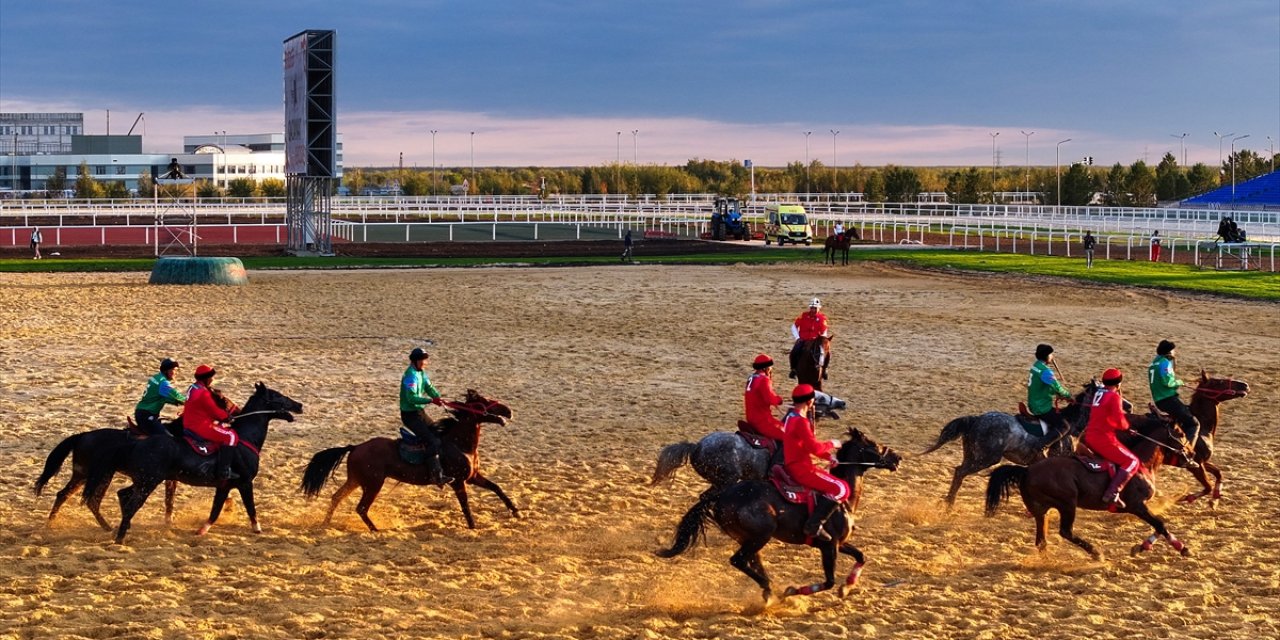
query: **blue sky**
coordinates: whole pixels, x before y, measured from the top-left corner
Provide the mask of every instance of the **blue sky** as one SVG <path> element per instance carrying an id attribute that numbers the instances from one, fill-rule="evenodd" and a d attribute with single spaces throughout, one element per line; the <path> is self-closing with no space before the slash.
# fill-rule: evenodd
<path id="1" fill-rule="evenodd" d="M 995 154 L 1000 165 L 1024 165 L 1047 165 L 1093 155 L 1097 164 L 1158 160 L 1185 137 L 1187 160 L 1218 163 L 1219 133 L 1250 134 L 1235 144 L 1264 153 L 1280 143 L 1280 3 L 1276 0 L 989 0 L 985 1 L 763 0 L 362 1 L 328 2 L 227 0 L 209 3 L 0 0 L 0 111 L 84 111 L 88 133 L 106 133 L 109 109 L 112 133 L 124 133 L 143 111 L 146 151 L 172 152 L 186 135 L 283 131 L 281 42 L 302 29 L 336 29 L 338 118 L 349 166 L 384 165 L 431 166 L 434 128 L 437 165 L 456 166 L 477 165 L 600 165 L 616 161 L 682 165 L 689 158 L 748 159 L 768 167 L 811 158 L 829 164 L 990 165 Z"/>

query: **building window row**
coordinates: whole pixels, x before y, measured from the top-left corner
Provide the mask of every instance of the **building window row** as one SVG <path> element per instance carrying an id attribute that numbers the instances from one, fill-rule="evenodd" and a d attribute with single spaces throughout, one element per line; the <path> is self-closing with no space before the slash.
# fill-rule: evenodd
<path id="1" fill-rule="evenodd" d="M 74 126 L 44 125 L 40 126 L 17 125 L 0 125 L 0 135 L 12 136 L 13 135 L 80 135 L 82 127 Z"/>

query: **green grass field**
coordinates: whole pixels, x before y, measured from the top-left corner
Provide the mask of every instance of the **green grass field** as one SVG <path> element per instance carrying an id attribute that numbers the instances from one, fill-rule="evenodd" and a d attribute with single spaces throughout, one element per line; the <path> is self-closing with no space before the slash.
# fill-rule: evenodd
<path id="1" fill-rule="evenodd" d="M 850 252 L 850 260 L 891 262 L 911 267 L 1063 278 L 1118 285 L 1158 288 L 1257 300 L 1280 301 L 1280 273 L 1220 271 L 1185 265 L 1139 261 L 1095 260 L 1094 269 L 1086 269 L 1083 259 L 969 251 L 917 250 L 855 250 Z M 247 269 L 330 269 L 460 267 L 507 265 L 562 266 L 618 265 L 616 257 L 475 258 L 255 257 L 241 259 Z M 25 259 L 0 259 L 0 272 L 123 272 L 151 270 L 154 259 L 69 259 L 47 258 L 40 261 Z M 817 261 L 817 255 L 813 250 L 799 249 L 667 256 L 638 256 L 641 264 L 760 264 Z"/>

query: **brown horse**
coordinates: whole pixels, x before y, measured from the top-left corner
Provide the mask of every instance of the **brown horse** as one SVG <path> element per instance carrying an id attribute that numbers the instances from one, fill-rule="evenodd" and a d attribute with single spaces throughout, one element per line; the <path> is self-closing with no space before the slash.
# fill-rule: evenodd
<path id="1" fill-rule="evenodd" d="M 822 383 L 826 376 L 830 358 L 832 335 L 828 334 L 813 340 L 806 341 L 801 344 L 795 366 L 797 382 L 801 384 L 810 384 L 815 390 L 823 391 Z M 825 364 L 819 365 L 820 359 Z"/>
<path id="2" fill-rule="evenodd" d="M 759 480 L 748 480 L 725 487 L 708 489 L 680 520 L 672 547 L 655 552 L 662 558 L 671 558 L 681 554 L 704 539 L 707 522 L 712 522 L 739 543 L 739 549 L 731 557 L 730 564 L 747 575 L 761 587 L 766 607 L 773 602 L 771 580 L 762 562 L 760 552 L 773 538 L 789 544 L 805 544 L 821 550 L 824 579 L 822 583 L 787 588 L 783 596 L 809 595 L 830 589 L 835 585 L 835 568 L 837 553 L 854 556 L 855 566 L 840 589 L 840 593 L 855 585 L 865 565 L 865 555 L 848 541 L 853 528 L 852 501 L 847 502 L 823 525 L 829 539 L 812 539 L 804 534 L 803 527 L 809 516 L 805 506 L 786 501 L 771 482 Z M 832 474 L 847 482 L 856 494 L 861 492 L 862 475 L 870 469 L 881 468 L 896 471 L 901 461 L 901 456 L 887 447 L 878 444 L 856 429 L 848 429 L 848 440 L 841 445 Z"/>
<path id="3" fill-rule="evenodd" d="M 367 513 L 388 477 L 412 485 L 429 485 L 426 465 L 406 462 L 399 453 L 399 440 L 379 436 L 360 444 L 328 449 L 315 454 L 305 470 L 301 488 L 307 497 L 315 497 L 347 453 L 347 480 L 333 496 L 323 524 L 328 524 L 340 502 L 359 486 L 363 492 L 355 510 L 371 531 L 378 530 Z M 494 492 L 516 518 L 520 512 L 498 485 L 481 475 L 478 452 L 481 424 L 488 423 L 503 425 L 513 416 L 511 409 L 502 403 L 488 399 L 473 390 L 468 390 L 464 402 L 444 404 L 452 416 L 434 423 L 442 440 L 441 463 L 445 474 L 453 479 L 450 484 L 456 495 L 469 528 L 475 529 L 475 522 L 469 506 L 466 484 L 471 484 Z"/>
<path id="4" fill-rule="evenodd" d="M 1219 405 L 1228 400 L 1245 397 L 1249 390 L 1249 383 L 1229 378 L 1211 377 L 1202 369 L 1199 380 L 1188 407 L 1200 426 L 1200 438 L 1196 444 L 1194 461 L 1199 464 L 1189 469 L 1203 487 L 1201 491 L 1184 496 L 1180 501 L 1190 503 L 1206 495 L 1210 496 L 1210 506 L 1214 508 L 1221 497 L 1222 473 L 1218 467 L 1209 461 L 1213 451 L 1213 438 L 1219 423 Z M 1181 459 L 1174 456 L 1166 456 L 1165 464 L 1180 464 Z M 1209 483 L 1208 474 L 1214 475 L 1214 484 Z"/>
<path id="5" fill-rule="evenodd" d="M 852 240 L 861 240 L 860 236 L 856 228 L 851 226 L 845 230 L 843 234 L 837 235 L 828 235 L 825 240 L 824 245 L 824 264 L 835 264 L 837 251 L 841 254 L 842 265 L 848 265 L 849 261 L 849 253 Z"/>
<path id="6" fill-rule="evenodd" d="M 986 495 L 986 515 L 993 516 L 1001 502 L 1006 499 L 1014 484 L 1018 487 L 1025 507 L 1036 520 L 1036 546 L 1043 551 L 1047 545 L 1046 534 L 1047 514 L 1052 508 L 1060 514 L 1059 532 L 1062 537 L 1079 546 L 1096 559 L 1103 557 L 1089 542 L 1072 533 L 1077 508 L 1106 511 L 1112 509 L 1112 505 L 1103 501 L 1102 497 L 1110 480 L 1108 473 L 1091 471 L 1082 460 L 1074 456 L 1063 456 L 1044 459 L 1029 466 L 1003 465 L 990 474 Z M 1125 506 L 1117 511 L 1131 513 L 1154 527 L 1156 532 L 1132 548 L 1131 555 L 1148 550 L 1158 537 L 1162 537 L 1185 557 L 1191 551 L 1168 531 L 1163 520 L 1151 512 L 1147 502 L 1155 495 L 1154 475 L 1169 451 L 1188 458 L 1191 454 L 1180 428 L 1156 418 L 1130 416 L 1131 426 L 1138 435 L 1122 436 L 1122 442 L 1140 461 L 1143 467 L 1127 484 L 1120 495 Z"/>

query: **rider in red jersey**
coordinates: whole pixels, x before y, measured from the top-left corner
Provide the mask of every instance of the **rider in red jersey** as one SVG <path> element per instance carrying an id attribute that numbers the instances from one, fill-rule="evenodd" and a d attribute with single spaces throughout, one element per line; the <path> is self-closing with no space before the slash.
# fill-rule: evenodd
<path id="1" fill-rule="evenodd" d="M 1127 482 L 1140 467 L 1140 461 L 1117 439 L 1117 432 L 1129 431 L 1130 425 L 1125 415 L 1120 387 L 1124 375 L 1118 369 L 1112 368 L 1104 372 L 1102 378 L 1104 388 L 1098 390 L 1093 399 L 1089 420 L 1083 435 L 1084 442 L 1100 456 L 1119 467 L 1103 497 L 1104 502 L 1114 504 L 1118 509 L 1125 506 L 1119 496 Z"/>
<path id="2" fill-rule="evenodd" d="M 774 362 L 767 354 L 758 354 L 753 363 L 753 372 L 748 378 L 744 393 L 745 421 L 761 435 L 780 442 L 784 436 L 781 421 L 774 414 L 771 408 L 782 405 L 783 400 L 774 390 L 771 375 Z"/>
<path id="3" fill-rule="evenodd" d="M 807 417 L 814 404 L 815 391 L 811 385 L 799 384 L 792 392 L 793 407 L 789 410 L 783 422 L 784 426 L 783 448 L 786 472 L 798 483 L 817 492 L 818 496 L 812 515 L 805 525 L 804 533 L 811 538 L 830 540 L 830 536 L 822 529 L 823 525 L 839 505 L 851 496 L 850 488 L 846 482 L 818 468 L 812 461 L 813 456 L 825 458 L 835 462 L 835 454 L 841 444 L 840 440 L 818 441 L 815 436 L 813 427 Z"/>

